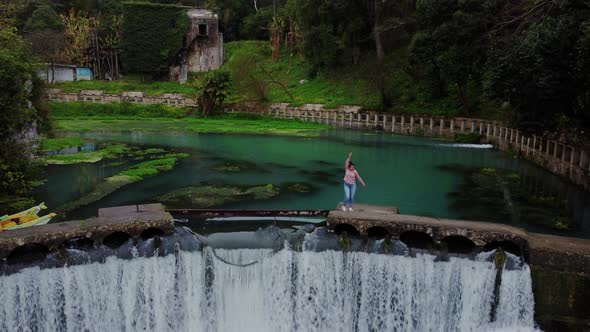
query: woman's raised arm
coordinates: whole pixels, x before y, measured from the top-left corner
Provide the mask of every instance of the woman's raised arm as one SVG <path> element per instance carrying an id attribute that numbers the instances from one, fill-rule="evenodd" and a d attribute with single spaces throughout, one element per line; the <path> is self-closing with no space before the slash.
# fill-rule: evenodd
<path id="1" fill-rule="evenodd" d="M 346 159 L 345 164 L 345 170 L 348 169 L 351 157 L 352 157 L 352 152 L 349 152 L 348 158 Z"/>

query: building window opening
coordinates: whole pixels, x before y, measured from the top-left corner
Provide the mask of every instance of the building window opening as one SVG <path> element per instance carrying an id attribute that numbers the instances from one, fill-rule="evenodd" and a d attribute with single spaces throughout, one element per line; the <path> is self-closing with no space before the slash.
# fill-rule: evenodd
<path id="1" fill-rule="evenodd" d="M 204 36 L 208 35 L 208 28 L 207 24 L 199 24 L 198 27 L 198 34 L 202 36 Z"/>

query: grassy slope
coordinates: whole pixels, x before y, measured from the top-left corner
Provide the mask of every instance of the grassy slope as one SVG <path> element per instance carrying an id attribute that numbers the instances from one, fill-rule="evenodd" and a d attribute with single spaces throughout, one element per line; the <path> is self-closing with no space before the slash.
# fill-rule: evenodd
<path id="1" fill-rule="evenodd" d="M 312 67 L 298 56 L 283 53 L 277 62 L 273 63 L 268 42 L 264 41 L 238 41 L 226 43 L 226 62 L 223 66 L 229 70 L 238 65 L 239 57 L 246 57 L 255 59 L 257 67 L 262 67 L 271 74 L 274 79 L 283 83 L 294 97 L 293 101 L 282 87 L 276 84 L 270 84 L 265 96 L 268 102 L 288 102 L 295 105 L 299 105 L 307 103 L 318 104 L 324 104 L 328 107 L 335 107 L 341 105 L 360 105 L 370 108 L 377 108 L 381 99 L 369 82 L 347 69 L 333 73 L 328 72 L 322 73 L 314 78 L 308 78 Z M 246 101 L 252 98 L 241 92 L 234 86 L 227 102 L 235 102 Z"/>

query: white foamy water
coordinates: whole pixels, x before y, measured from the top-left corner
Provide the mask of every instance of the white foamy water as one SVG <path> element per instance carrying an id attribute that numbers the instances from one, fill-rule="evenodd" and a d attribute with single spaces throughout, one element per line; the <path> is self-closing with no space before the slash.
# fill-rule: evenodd
<path id="1" fill-rule="evenodd" d="M 493 145 L 489 144 L 477 144 L 457 143 L 452 143 L 450 144 L 436 144 L 436 146 L 452 147 L 459 148 L 465 148 L 484 149 L 489 149 L 493 148 Z"/>
<path id="2" fill-rule="evenodd" d="M 534 329 L 533 314 L 533 300 L 529 267 L 504 272 L 496 321 L 490 324 L 490 312 L 493 295 L 495 272 L 492 263 L 453 258 L 448 262 L 435 262 L 434 257 L 425 255 L 416 258 L 370 254 L 357 252 L 347 253 L 332 251 L 316 252 L 272 251 L 259 249 L 217 250 L 215 254 L 229 262 L 244 264 L 259 260 L 258 264 L 242 267 L 227 264 L 215 258 L 210 248 L 202 252 L 181 252 L 176 255 L 128 260 L 110 258 L 103 264 L 93 264 L 43 270 L 31 268 L 9 276 L 0 277 L 0 330 L 5 331 L 190 331 L 482 331 L 530 331 Z"/>

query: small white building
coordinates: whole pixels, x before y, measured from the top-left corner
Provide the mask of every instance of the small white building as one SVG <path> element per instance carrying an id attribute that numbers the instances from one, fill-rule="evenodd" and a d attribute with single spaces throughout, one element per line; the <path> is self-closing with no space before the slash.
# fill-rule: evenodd
<path id="1" fill-rule="evenodd" d="M 93 73 L 91 68 L 85 67 L 79 67 L 75 65 L 59 64 L 46 64 L 47 67 L 39 71 L 39 76 L 49 83 L 53 83 L 73 81 L 86 80 L 93 80 Z"/>

